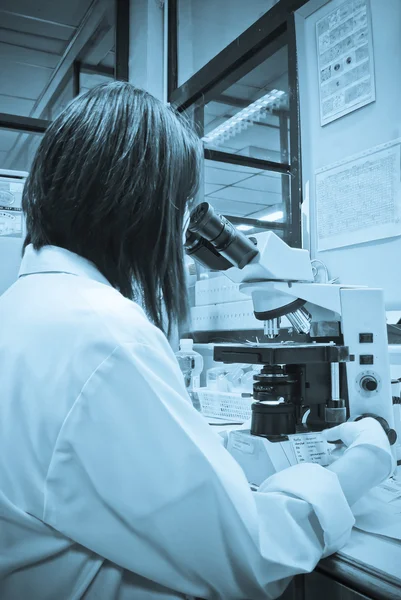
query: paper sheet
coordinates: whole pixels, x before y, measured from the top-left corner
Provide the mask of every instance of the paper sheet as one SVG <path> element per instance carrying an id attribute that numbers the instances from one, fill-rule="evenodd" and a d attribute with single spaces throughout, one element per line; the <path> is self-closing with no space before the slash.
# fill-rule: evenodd
<path id="1" fill-rule="evenodd" d="M 22 237 L 22 210 L 15 208 L 9 208 L 0 206 L 0 237 Z"/>
<path id="2" fill-rule="evenodd" d="M 401 483 L 397 481 L 391 479 L 378 486 L 372 490 L 371 495 L 381 502 L 387 503 L 392 502 L 392 507 L 401 512 Z"/>
<path id="3" fill-rule="evenodd" d="M 401 140 L 397 139 L 364 152 L 340 162 L 321 169 L 316 172 L 316 195 L 317 241 L 319 251 L 368 242 L 375 240 L 401 235 L 401 169 L 400 146 Z"/>
<path id="4" fill-rule="evenodd" d="M 329 444 L 323 439 L 319 433 L 304 433 L 299 435 L 292 435 L 288 436 L 295 453 L 295 456 L 298 464 L 301 463 L 310 462 L 319 464 L 326 467 L 331 462 L 330 458 L 331 450 L 334 446 Z"/>
<path id="5" fill-rule="evenodd" d="M 366 532 L 380 535 L 394 539 L 401 540 L 401 485 L 399 481 L 388 480 L 388 481 L 372 490 L 352 507 L 353 512 L 356 520 L 356 527 Z"/>
<path id="6" fill-rule="evenodd" d="M 15 237 L 20 238 L 23 234 L 23 216 L 21 206 L 21 202 L 23 187 L 22 183 L 13 181 L 6 178 L 0 178 L 0 237 Z"/>
<path id="7" fill-rule="evenodd" d="M 371 21 L 369 0 L 346 0 L 339 7 L 332 11 L 316 23 L 316 30 L 321 120 L 322 126 L 342 116 L 375 100 L 375 94 L 373 50 Z"/>

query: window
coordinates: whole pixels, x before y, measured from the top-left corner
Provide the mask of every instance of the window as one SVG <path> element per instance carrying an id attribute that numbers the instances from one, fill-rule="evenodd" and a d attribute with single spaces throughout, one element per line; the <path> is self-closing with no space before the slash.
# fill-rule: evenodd
<path id="1" fill-rule="evenodd" d="M 67 79 L 65 83 L 61 83 L 58 89 L 49 102 L 42 114 L 42 117 L 50 120 L 54 120 L 58 115 L 67 105 L 74 97 L 75 93 L 74 85 L 74 81 L 71 74 Z"/>
<path id="2" fill-rule="evenodd" d="M 289 129 L 288 124 L 289 95 L 288 74 L 288 53 L 287 46 L 283 46 L 280 50 L 252 70 L 205 105 L 204 120 L 204 138 L 206 147 L 236 154 L 277 162 L 288 162 Z"/>
<path id="3" fill-rule="evenodd" d="M 66 2 L 49 2 L 45 0 L 2 0 L 0 12 L 0 79 L 2 83 L 0 91 L 0 168 L 28 171 L 41 138 L 48 125 L 65 107 L 78 94 L 102 82 L 109 82 L 116 78 L 128 80 L 129 0 L 70 0 Z"/>
<path id="4" fill-rule="evenodd" d="M 174 105 L 191 116 L 204 144 L 204 158 L 203 181 L 198 200 L 206 200 L 227 217 L 242 231 L 249 233 L 271 229 L 293 247 L 301 247 L 301 215 L 302 191 L 300 168 L 301 161 L 300 152 L 297 69 L 294 11 L 307 2 L 286 0 L 260 3 L 251 1 L 247 3 L 230 2 L 230 7 L 225 10 L 226 0 L 199 3 L 170 0 L 169 5 L 169 23 L 177 28 L 177 36 L 171 35 L 168 42 L 169 88 L 169 100 Z M 183 80 L 183 67 L 186 63 L 188 81 L 177 87 Z M 190 75 L 190 70 L 195 67 L 200 70 Z"/>
<path id="5" fill-rule="evenodd" d="M 80 25 L 91 4 L 91 0 L 70 0 L 66 2 L 48 2 L 44 0 L 36 0 L 32 3 L 28 0 L 2 0 L 0 14 L 0 81 L 2 82 L 0 96 L 0 112 L 24 116 L 40 117 L 45 107 L 45 95 L 54 85 L 54 79 L 61 76 L 60 65 L 68 60 L 68 49 L 78 35 Z"/>
<path id="6" fill-rule="evenodd" d="M 0 34 L 0 79 L 2 83 L 0 97 L 0 111 L 18 115 L 40 117 L 41 100 L 56 74 L 70 43 L 76 35 L 80 24 L 91 4 L 90 0 L 74 0 L 67 2 L 47 2 L 43 0 L 32 2 L 25 0 L 2 0 L 0 14 L 1 27 Z"/>
<path id="7" fill-rule="evenodd" d="M 114 80 L 114 75 L 105 73 L 94 70 L 90 70 L 86 67 L 82 67 L 80 71 L 80 94 L 102 83 L 108 83 Z"/>
<path id="8" fill-rule="evenodd" d="M 0 129 L 0 169 L 20 171 L 29 171 L 35 154 L 42 138 L 43 134 L 36 134 L 11 131 L 6 129 Z"/>
<path id="9" fill-rule="evenodd" d="M 203 199 L 211 204 L 219 213 L 223 214 L 241 230 L 247 233 L 255 233 L 262 230 L 274 228 L 281 236 L 287 212 L 287 204 L 283 190 L 283 178 L 287 179 L 287 190 L 290 176 L 257 168 L 211 160 L 205 160 Z M 274 224 L 278 224 L 277 230 Z"/>
<path id="10" fill-rule="evenodd" d="M 178 0 L 178 85 L 182 84 L 203 67 L 222 50 L 276 4 L 278 0 L 215 0 Z"/>

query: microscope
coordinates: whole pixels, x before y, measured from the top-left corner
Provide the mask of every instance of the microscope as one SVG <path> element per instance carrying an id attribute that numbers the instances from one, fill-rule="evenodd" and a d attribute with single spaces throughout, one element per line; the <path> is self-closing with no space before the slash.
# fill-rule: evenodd
<path id="1" fill-rule="evenodd" d="M 201 264 L 211 269 L 222 271 L 232 281 L 239 284 L 240 291 L 252 298 L 255 317 L 264 323 L 265 342 L 252 344 L 223 344 L 214 346 L 214 361 L 263 365 L 260 374 L 254 377 L 251 428 L 230 432 L 227 447 L 243 468 L 251 484 L 258 485 L 273 473 L 298 462 L 308 461 L 324 463 L 328 453 L 323 451 L 323 441 L 319 439 L 318 432 L 346 421 L 372 416 L 381 423 L 392 445 L 396 443 L 385 308 L 382 290 L 356 286 L 315 282 L 308 251 L 290 247 L 273 232 L 264 232 L 247 237 L 204 201 L 192 211 L 186 239 L 186 252 Z M 280 323 L 283 317 L 288 318 L 298 341 L 282 341 Z"/>

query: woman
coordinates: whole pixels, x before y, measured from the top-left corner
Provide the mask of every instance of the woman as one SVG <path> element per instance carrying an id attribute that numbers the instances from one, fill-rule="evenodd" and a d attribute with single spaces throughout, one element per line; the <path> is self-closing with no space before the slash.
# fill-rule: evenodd
<path id="1" fill-rule="evenodd" d="M 227 599 L 277 598 L 294 574 L 311 571 L 321 557 L 335 551 L 347 541 L 354 521 L 350 506 L 360 495 L 389 475 L 392 464 L 387 440 L 379 425 L 370 418 L 332 433 L 353 447 L 328 470 L 312 464 L 295 466 L 268 479 L 257 494 L 251 492 L 243 474 L 198 412 L 191 407 L 175 357 L 162 330 L 185 316 L 186 304 L 183 265 L 182 230 L 186 205 L 196 190 L 201 152 L 199 142 L 182 119 L 151 96 L 125 82 L 99 86 L 74 100 L 50 126 L 40 145 L 24 191 L 23 202 L 27 231 L 19 280 L 0 298 L 0 314 L 4 316 L 0 340 L 0 484 L 0 599 L 169 599 L 190 596 Z"/>

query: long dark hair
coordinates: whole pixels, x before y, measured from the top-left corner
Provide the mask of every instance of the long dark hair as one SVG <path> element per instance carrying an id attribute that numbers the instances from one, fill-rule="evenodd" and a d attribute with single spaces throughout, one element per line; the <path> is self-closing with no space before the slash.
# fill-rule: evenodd
<path id="1" fill-rule="evenodd" d="M 140 300 L 152 321 L 159 327 L 166 330 L 163 314 L 164 305 L 170 329 L 173 322 L 185 317 L 187 308 L 182 235 L 185 206 L 197 190 L 201 152 L 200 141 L 184 118 L 146 92 L 124 81 L 97 86 L 73 100 L 48 128 L 39 147 L 24 189 L 22 205 L 26 217 L 27 231 L 24 248 L 31 243 L 36 250 L 46 245 L 55 245 L 71 251 L 93 262 L 110 283 L 126 297 Z"/>

